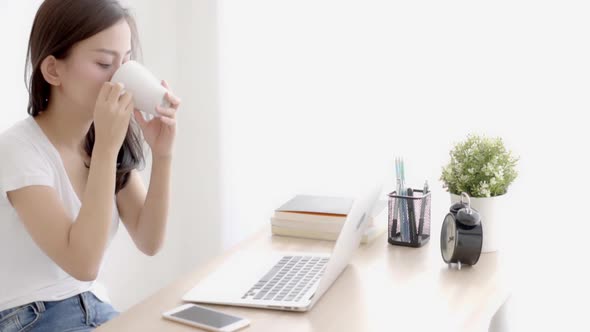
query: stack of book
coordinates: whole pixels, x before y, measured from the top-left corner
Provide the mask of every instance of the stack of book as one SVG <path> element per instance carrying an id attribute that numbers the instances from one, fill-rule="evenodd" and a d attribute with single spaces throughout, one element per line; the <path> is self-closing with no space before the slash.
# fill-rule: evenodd
<path id="1" fill-rule="evenodd" d="M 348 214 L 352 207 L 354 199 L 346 197 L 337 197 L 306 195 L 297 195 L 288 201 L 276 210 L 271 218 L 271 225 L 272 233 L 278 235 L 327 240 L 335 240 L 337 239 Z M 362 238 L 361 243 L 368 243 L 386 231 L 387 227 L 387 216 L 386 201 L 377 201 L 366 231 Z"/>

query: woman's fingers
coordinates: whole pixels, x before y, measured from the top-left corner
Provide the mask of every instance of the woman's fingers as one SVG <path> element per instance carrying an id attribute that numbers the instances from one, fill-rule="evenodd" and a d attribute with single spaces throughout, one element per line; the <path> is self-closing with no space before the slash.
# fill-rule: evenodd
<path id="1" fill-rule="evenodd" d="M 175 110 L 171 109 L 161 109 L 167 114 L 162 113 L 164 112 L 157 112 L 162 115 L 157 118 L 165 124 L 172 126 L 176 124 L 176 119 L 173 117 Z M 139 110 L 135 109 L 134 112 L 134 116 L 137 122 L 142 129 L 143 129 L 147 126 L 150 121 L 153 121 L 157 119 L 149 120 L 145 120 L 143 116 Z M 172 113 L 172 116 L 165 115 L 169 114 Z"/>
<path id="2" fill-rule="evenodd" d="M 166 94 L 165 95 L 166 100 L 170 103 L 172 108 L 177 109 L 180 104 L 181 100 L 176 96 L 174 94 L 169 87 L 168 83 L 164 80 L 162 80 L 160 84 L 168 90 Z"/>
<path id="3" fill-rule="evenodd" d="M 157 106 L 156 108 L 156 112 L 160 115 L 167 117 L 173 118 L 175 117 L 176 109 L 170 108 L 164 108 L 160 106 Z"/>
<path id="4" fill-rule="evenodd" d="M 161 121 L 166 124 L 170 126 L 174 126 L 176 123 L 176 119 L 167 117 L 159 117 L 160 121 Z"/>
<path id="5" fill-rule="evenodd" d="M 107 101 L 111 103 L 114 103 L 119 100 L 119 98 L 123 89 L 124 88 L 122 83 L 117 83 L 113 85 L 111 91 L 110 91 L 108 96 Z"/>
<path id="6" fill-rule="evenodd" d="M 172 108 L 177 109 L 180 104 L 181 100 L 177 97 L 172 94 L 171 92 L 167 92 L 165 96 L 166 96 L 166 100 L 170 103 Z"/>
<path id="7" fill-rule="evenodd" d="M 134 105 L 133 101 L 133 97 L 131 93 L 132 92 L 125 92 L 120 98 L 120 105 L 124 105 L 122 106 L 126 109 L 128 109 L 128 107 L 131 107 L 131 111 L 133 109 L 133 105 Z"/>
<path id="8" fill-rule="evenodd" d="M 109 95 L 112 88 L 112 85 L 109 83 L 111 82 L 104 82 L 99 92 L 97 99 L 98 100 L 102 101 L 106 101 Z"/>

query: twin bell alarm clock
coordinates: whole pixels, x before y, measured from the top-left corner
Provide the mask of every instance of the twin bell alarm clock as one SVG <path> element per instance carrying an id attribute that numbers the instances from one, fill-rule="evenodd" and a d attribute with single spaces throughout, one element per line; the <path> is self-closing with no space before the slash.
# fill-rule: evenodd
<path id="1" fill-rule="evenodd" d="M 483 240 L 483 234 L 481 218 L 477 210 L 470 207 L 470 201 L 469 197 L 466 193 L 462 193 L 460 201 L 452 205 L 449 212 L 445 217 L 443 221 L 441 232 L 440 242 L 442 258 L 450 267 L 452 263 L 456 263 L 460 270 L 462 264 L 475 265 L 479 259 L 481 252 Z"/>

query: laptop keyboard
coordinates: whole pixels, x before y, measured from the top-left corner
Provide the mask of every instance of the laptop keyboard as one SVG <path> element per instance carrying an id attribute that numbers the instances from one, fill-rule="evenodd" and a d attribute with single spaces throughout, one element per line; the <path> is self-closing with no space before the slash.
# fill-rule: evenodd
<path id="1" fill-rule="evenodd" d="M 305 256 L 285 256 L 263 277 L 249 290 L 243 295 L 242 299 L 266 300 L 285 301 L 299 301 L 303 295 L 307 292 L 314 283 L 318 281 L 325 269 L 329 258 Z"/>

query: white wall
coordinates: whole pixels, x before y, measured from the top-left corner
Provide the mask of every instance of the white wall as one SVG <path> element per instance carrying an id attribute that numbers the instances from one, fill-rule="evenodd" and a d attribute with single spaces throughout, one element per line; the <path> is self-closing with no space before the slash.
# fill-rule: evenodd
<path id="1" fill-rule="evenodd" d="M 122 224 L 105 257 L 105 265 L 98 278 L 106 284 L 115 308 L 124 310 L 181 276 L 183 272 L 193 269 L 220 251 L 221 241 L 219 215 L 219 175 L 217 98 L 217 35 L 216 6 L 213 0 L 142 1 L 128 0 L 122 2 L 130 6 L 136 18 L 143 51 L 143 62 L 159 77 L 167 80 L 182 102 L 178 115 L 178 130 L 172 174 L 172 200 L 167 237 L 163 251 L 154 257 L 146 257 L 137 250 Z M 26 117 L 27 94 L 23 76 L 27 43 L 34 16 L 41 1 L 2 1 L 0 3 L 0 33 L 3 49 L 0 55 L 2 78 L 0 82 L 0 95 L 4 96 L 0 124 L 1 131 L 20 119 Z M 147 153 L 148 164 L 141 174 L 148 186 L 151 161 Z"/>
<path id="2" fill-rule="evenodd" d="M 137 250 L 125 228 L 121 225 L 116 237 L 105 255 L 105 265 L 99 277 L 106 285 L 114 305 L 119 310 L 124 310 L 133 304 L 148 296 L 175 278 L 178 270 L 178 253 L 182 240 L 179 230 L 184 222 L 175 221 L 176 203 L 171 208 L 167 238 L 163 250 L 157 255 L 153 257 L 147 257 Z M 179 86 L 177 63 L 177 41 L 175 21 L 176 11 L 176 2 L 157 2 L 125 1 L 124 3 L 132 9 L 138 27 L 143 56 L 143 62 L 156 76 L 167 80 L 172 87 Z M 151 155 L 146 153 L 146 167 L 141 173 L 147 188 L 149 182 L 151 167 Z M 177 170 L 177 162 L 172 169 Z"/>
<path id="3" fill-rule="evenodd" d="M 28 104 L 28 96 L 24 79 L 24 74 L 27 43 L 34 16 L 39 5 L 42 1 L 38 0 L 14 3 L 10 1 L 1 0 L 0 3 L 0 41 L 3 46 L 3 50 L 0 54 L 0 63 L 2 64 L 0 84 L 0 96 L 3 96 L 2 116 L 0 120 L 0 131 L 3 131 L 13 123 L 28 116 L 26 108 Z"/>
<path id="4" fill-rule="evenodd" d="M 514 273 L 520 294 L 528 300 L 521 316 L 543 322 L 558 316 L 547 314 L 569 300 L 573 292 L 590 295 L 589 288 L 577 266 L 588 258 L 585 243 L 589 230 L 585 189 L 589 187 L 587 148 L 590 80 L 589 7 L 585 2 L 509 1 L 478 2 L 468 1 L 361 1 L 311 0 L 289 1 L 259 0 L 224 0 L 220 3 L 221 115 L 224 243 L 227 247 L 268 222 L 272 209 L 296 192 L 345 192 L 378 175 L 389 173 L 388 183 L 392 183 L 394 156 L 404 156 L 412 184 L 419 185 L 426 177 L 435 188 L 434 200 L 449 201 L 438 180 L 452 144 L 472 132 L 502 137 L 508 147 L 520 156 L 519 177 L 510 190 L 512 209 L 505 221 L 511 250 L 504 252 L 515 260 Z M 440 227 L 445 211 L 433 211 L 433 227 Z M 551 297 L 544 301 L 535 301 L 539 290 Z"/>
<path id="5" fill-rule="evenodd" d="M 109 251 L 108 263 L 102 276 L 110 291 L 114 303 L 118 309 L 123 310 L 168 284 L 220 252 L 221 242 L 219 215 L 218 133 L 217 86 L 217 27 L 215 2 L 211 0 L 193 1 L 184 0 L 172 1 L 126 1 L 134 11 L 141 39 L 145 64 L 158 76 L 167 80 L 176 94 L 183 100 L 177 115 L 178 127 L 172 174 L 172 193 L 168 232 L 164 249 L 154 257 L 143 256 L 135 248 L 126 231 L 120 231 Z M 149 183 L 149 164 L 144 173 L 145 183 Z"/>

